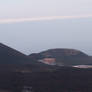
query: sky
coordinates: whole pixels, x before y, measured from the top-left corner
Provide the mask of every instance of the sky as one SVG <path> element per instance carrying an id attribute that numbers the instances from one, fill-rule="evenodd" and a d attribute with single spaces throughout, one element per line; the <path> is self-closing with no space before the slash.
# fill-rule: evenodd
<path id="1" fill-rule="evenodd" d="M 91 41 L 92 37 L 91 38 L 92 31 L 92 0 L 14 0 L 16 1 L 10 0 L 0 0 L 0 42 L 5 44 L 22 52 L 26 54 L 29 54 L 35 52 L 40 52 L 40 51 L 52 48 L 72 48 L 81 50 L 90 55 L 92 55 L 92 44 L 91 46 L 92 40 Z"/>
<path id="2" fill-rule="evenodd" d="M 87 15 L 92 15 L 92 0 L 0 0 L 0 18 L 32 18 L 37 17 L 52 16 L 72 16 Z"/>

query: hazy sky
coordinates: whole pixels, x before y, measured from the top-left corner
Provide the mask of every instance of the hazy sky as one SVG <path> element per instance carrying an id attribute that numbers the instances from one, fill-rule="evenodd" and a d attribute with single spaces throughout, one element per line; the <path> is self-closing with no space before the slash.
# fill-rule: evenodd
<path id="1" fill-rule="evenodd" d="M 92 0 L 0 0 L 0 18 L 14 18 L 29 17 L 47 16 L 67 16 L 76 15 L 74 16 L 79 15 L 89 15 L 91 14 L 92 16 Z"/>
<path id="2" fill-rule="evenodd" d="M 34 52 L 38 52 L 46 49 L 53 48 L 73 48 L 77 49 L 82 50 L 87 53 L 91 55 L 92 55 L 92 50 L 91 52 L 92 46 L 92 22 L 92 0 L 0 0 L 0 42 L 1 42 L 14 48 L 24 53 L 28 54 Z"/>

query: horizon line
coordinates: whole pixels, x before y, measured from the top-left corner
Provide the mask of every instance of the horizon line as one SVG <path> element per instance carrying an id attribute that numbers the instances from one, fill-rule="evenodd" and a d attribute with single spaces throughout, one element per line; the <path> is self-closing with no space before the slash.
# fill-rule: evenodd
<path id="1" fill-rule="evenodd" d="M 31 22 L 42 21 L 46 21 L 57 20 L 70 19 L 75 19 L 88 18 L 92 18 L 92 15 L 80 15 L 78 16 L 51 16 L 39 17 L 35 17 L 29 18 L 31 17 L 27 18 L 12 18 L 0 19 L 0 24 L 9 24 L 23 22 Z"/>

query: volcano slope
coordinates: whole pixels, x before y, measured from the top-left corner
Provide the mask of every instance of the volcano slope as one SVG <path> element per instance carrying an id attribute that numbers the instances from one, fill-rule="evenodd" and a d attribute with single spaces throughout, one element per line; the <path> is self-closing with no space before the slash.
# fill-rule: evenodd
<path id="1" fill-rule="evenodd" d="M 51 49 L 38 53 L 31 54 L 29 55 L 30 57 L 31 58 L 37 61 L 42 61 L 44 64 L 46 61 L 49 65 L 50 63 L 47 62 L 50 62 L 54 62 L 55 64 L 53 65 L 64 66 L 62 65 L 66 66 L 79 65 L 91 65 L 92 63 L 92 57 L 91 57 L 84 53 L 78 50 L 72 49 Z"/>

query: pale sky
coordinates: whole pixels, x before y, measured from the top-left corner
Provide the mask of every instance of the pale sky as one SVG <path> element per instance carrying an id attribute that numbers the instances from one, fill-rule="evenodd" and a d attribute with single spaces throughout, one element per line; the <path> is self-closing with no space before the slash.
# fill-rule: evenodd
<path id="1" fill-rule="evenodd" d="M 92 15 L 92 0 L 0 0 L 0 18 L 22 18 L 37 17 L 52 16 L 72 16 L 76 15 L 74 16 L 85 15 Z"/>
<path id="2" fill-rule="evenodd" d="M 33 52 L 40 52 L 40 51 L 52 48 L 72 48 L 82 50 L 88 54 L 92 55 L 92 11 L 92 0 L 0 0 L 0 42 L 1 42 L 14 48 L 24 53 L 29 54 Z"/>

